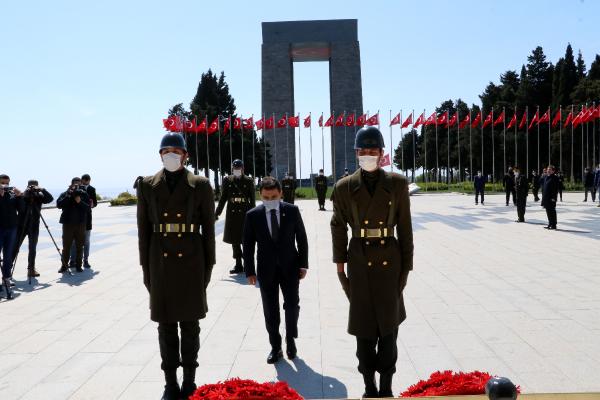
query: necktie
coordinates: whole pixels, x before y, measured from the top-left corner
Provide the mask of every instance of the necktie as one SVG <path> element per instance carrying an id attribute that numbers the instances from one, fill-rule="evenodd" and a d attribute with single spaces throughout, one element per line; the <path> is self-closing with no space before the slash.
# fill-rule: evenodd
<path id="1" fill-rule="evenodd" d="M 270 209 L 271 227 L 271 235 L 273 240 L 277 242 L 279 231 L 279 226 L 275 209 L 271 210 Z"/>

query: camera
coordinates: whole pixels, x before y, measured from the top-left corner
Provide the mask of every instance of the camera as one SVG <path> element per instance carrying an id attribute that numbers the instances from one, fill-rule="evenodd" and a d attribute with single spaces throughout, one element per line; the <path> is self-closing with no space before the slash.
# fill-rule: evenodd
<path id="1" fill-rule="evenodd" d="M 14 192 L 14 187 L 6 185 L 0 185 L 1 187 L 5 192 L 12 193 Z"/>
<path id="2" fill-rule="evenodd" d="M 87 192 L 85 186 L 81 185 L 77 185 L 75 184 L 70 186 L 69 185 L 68 193 L 75 196 L 80 196 L 86 194 L 87 194 Z"/>

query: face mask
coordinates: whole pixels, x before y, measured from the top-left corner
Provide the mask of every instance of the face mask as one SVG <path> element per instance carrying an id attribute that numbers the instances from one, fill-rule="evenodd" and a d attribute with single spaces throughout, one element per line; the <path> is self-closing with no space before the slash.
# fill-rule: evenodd
<path id="1" fill-rule="evenodd" d="M 234 177 L 241 177 L 242 173 L 242 171 L 240 170 L 233 170 L 233 173 Z"/>
<path id="2" fill-rule="evenodd" d="M 378 168 L 378 164 L 379 156 L 359 156 L 359 166 L 364 170 L 368 172 L 372 172 L 376 170 Z"/>
<path id="3" fill-rule="evenodd" d="M 162 156 L 163 164 L 164 168 L 168 171 L 170 172 L 174 172 L 178 170 L 181 166 L 181 158 L 183 157 L 176 153 L 167 153 Z"/>
<path id="4" fill-rule="evenodd" d="M 519 172 L 515 172 L 515 177 L 518 177 L 520 173 Z"/>
<path id="5" fill-rule="evenodd" d="M 319 176 L 324 176 L 324 173 L 319 173 Z"/>
<path id="6" fill-rule="evenodd" d="M 267 211 L 276 210 L 280 201 L 281 200 L 263 200 L 263 204 L 264 204 Z"/>

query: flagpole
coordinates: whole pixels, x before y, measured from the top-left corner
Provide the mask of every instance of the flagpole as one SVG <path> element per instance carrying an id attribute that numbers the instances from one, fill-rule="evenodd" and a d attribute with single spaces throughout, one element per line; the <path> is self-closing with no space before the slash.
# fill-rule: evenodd
<path id="1" fill-rule="evenodd" d="M 506 124 L 505 120 L 506 120 L 505 108 L 503 105 L 503 112 L 502 110 L 503 116 L 503 169 L 507 167 L 506 158 Z M 515 162 L 513 162 L 514 166 Z"/>
<path id="2" fill-rule="evenodd" d="M 559 108 L 559 169 L 562 170 L 562 105 L 560 105 Z"/>
<path id="3" fill-rule="evenodd" d="M 416 130 L 414 127 L 414 122 L 412 123 L 413 139 L 413 160 L 412 179 L 412 183 L 416 182 L 415 181 L 416 158 Z M 413 119 L 415 115 L 414 112 L 414 108 L 412 111 Z"/>
<path id="4" fill-rule="evenodd" d="M 208 122 L 208 118 L 207 120 L 207 127 L 206 134 L 207 154 L 207 165 L 206 176 L 210 181 L 210 169 L 209 167 L 210 163 L 209 144 L 209 140 L 208 127 L 209 129 Z M 219 126 L 219 115 L 217 115 L 217 124 L 218 130 L 220 129 Z"/>
<path id="5" fill-rule="evenodd" d="M 449 115 L 449 111 L 446 111 L 446 115 L 447 123 L 446 121 L 447 129 L 447 158 L 446 179 L 446 184 L 450 185 L 450 131 L 449 120 L 450 116 Z"/>
<path id="6" fill-rule="evenodd" d="M 586 160 L 585 165 L 588 166 L 589 166 L 589 122 L 587 121 L 585 121 L 585 129 L 586 133 L 585 138 L 586 136 L 585 147 Z M 587 108 L 587 102 L 586 104 L 586 110 Z M 585 119 L 585 114 L 584 117 Z"/>
<path id="7" fill-rule="evenodd" d="M 309 128 L 309 132 L 310 152 L 310 176 L 311 188 L 313 188 L 314 187 L 313 182 L 313 172 L 314 174 L 313 165 L 313 153 L 312 132 L 312 123 L 311 112 L 309 112 L 309 122 L 310 120 Z"/>
<path id="8" fill-rule="evenodd" d="M 324 135 L 323 118 L 323 112 L 321 116 L 321 121 L 322 141 L 322 168 L 324 171 Z M 312 124 L 312 121 L 311 122 Z"/>
<path id="9" fill-rule="evenodd" d="M 573 103 L 571 106 L 571 182 L 574 182 L 574 129 L 572 121 L 574 108 Z"/>
<path id="10" fill-rule="evenodd" d="M 301 139 L 302 138 L 301 133 L 300 114 L 298 114 L 298 135 L 299 155 L 299 174 L 298 176 L 300 189 L 302 186 L 302 166 L 301 168 L 302 162 Z M 294 129 L 294 134 L 295 132 L 295 127 Z"/>
<path id="11" fill-rule="evenodd" d="M 518 157 L 518 135 L 517 128 L 518 122 L 517 105 L 515 104 L 514 112 L 515 122 L 515 130 L 514 134 L 515 146 L 515 154 L 514 163 L 519 166 Z M 529 173 L 526 169 L 525 174 L 527 177 Z"/>
<path id="12" fill-rule="evenodd" d="M 427 165 L 427 148 L 426 131 L 427 131 L 424 125 L 423 126 L 423 131 L 424 151 L 424 164 L 423 171 L 425 184 L 425 191 L 429 190 L 427 186 L 428 182 Z M 423 115 L 425 115 L 426 111 L 424 108 Z"/>
<path id="13" fill-rule="evenodd" d="M 222 185 L 222 169 L 221 150 L 221 135 L 219 130 L 218 135 L 218 157 L 219 167 L 218 180 L 221 185 Z M 205 124 L 207 135 L 208 133 L 208 122 L 206 119 L 206 124 Z"/>
<path id="14" fill-rule="evenodd" d="M 529 124 L 528 117 L 528 106 L 526 106 L 525 115 L 526 113 L 526 125 L 525 123 L 526 131 L 526 168 L 528 172 L 529 170 L 529 156 L 528 137 Z M 536 167 L 536 173 L 540 174 L 539 173 L 539 169 L 540 168 Z"/>
<path id="15" fill-rule="evenodd" d="M 592 126 L 592 170 L 593 172 L 593 168 L 596 164 L 596 140 L 595 142 L 596 134 L 595 130 L 596 132 L 595 124 L 596 118 L 593 117 L 592 120 L 593 125 Z M 595 109 L 595 102 L 592 103 L 593 109 L 594 111 Z M 596 112 L 595 110 L 594 113 Z"/>
<path id="16" fill-rule="evenodd" d="M 272 131 L 274 138 L 275 149 L 274 153 L 275 157 L 275 178 L 278 179 L 279 179 L 278 170 L 277 144 L 277 137 L 275 131 L 275 126 L 276 124 L 274 118 L 275 115 L 273 111 L 272 115 L 273 121 L 272 127 Z"/>
<path id="17" fill-rule="evenodd" d="M 344 167 L 347 168 L 347 152 L 348 154 L 347 147 L 347 134 L 346 119 L 345 110 L 342 115 L 343 115 L 344 135 Z"/>
<path id="18" fill-rule="evenodd" d="M 492 125 L 491 129 L 492 149 L 492 183 L 495 183 L 495 140 L 494 133 L 494 110 L 492 106 L 491 114 L 492 118 L 491 119 L 492 123 L 490 124 Z"/>
<path id="19" fill-rule="evenodd" d="M 251 118 L 252 124 L 250 130 L 252 137 L 252 150 L 253 170 L 253 181 L 255 181 L 256 177 L 256 167 L 255 148 L 255 144 L 254 123 L 254 114 L 251 114 Z M 244 121 L 242 119 L 242 127 Z"/>
<path id="20" fill-rule="evenodd" d="M 196 163 L 194 173 L 194 175 L 199 175 L 198 164 L 199 160 L 198 153 L 199 152 L 198 145 L 198 132 L 195 132 L 195 149 Z M 194 124 L 196 128 L 197 126 L 197 121 L 195 116 L 194 118 Z"/>
<path id="21" fill-rule="evenodd" d="M 441 182 L 440 178 L 439 167 L 439 160 L 438 139 L 438 126 L 437 121 L 438 117 L 437 114 L 437 110 L 435 113 L 435 139 L 436 159 L 436 182 Z"/>
<path id="22" fill-rule="evenodd" d="M 539 104 L 537 107 L 537 114 L 538 118 L 536 122 L 537 122 L 537 166 L 538 172 L 540 169 L 540 165 L 541 167 L 540 160 L 540 133 L 539 114 Z"/>
<path id="23" fill-rule="evenodd" d="M 582 121 L 581 126 L 581 178 L 583 184 L 584 170 L 584 125 Z M 582 105 L 582 111 L 586 109 L 587 109 L 587 102 L 584 109 Z M 580 119 L 583 119 L 584 115 L 584 113 L 582 113 L 582 118 Z"/>
<path id="24" fill-rule="evenodd" d="M 483 125 L 482 123 L 481 128 L 481 168 L 482 176 L 486 176 L 484 172 L 484 135 L 483 130 L 484 132 Z M 481 116 L 483 119 L 483 106 L 482 104 L 481 113 L 482 113 Z"/>
<path id="25" fill-rule="evenodd" d="M 470 181 L 473 181 L 473 162 L 472 141 L 472 108 L 469 108 L 469 148 L 470 164 L 470 168 L 469 173 Z"/>
<path id="26" fill-rule="evenodd" d="M 287 163 L 287 173 L 289 174 L 291 173 L 290 168 L 290 160 L 289 141 L 289 129 L 288 118 L 288 114 L 286 111 L 285 115 L 286 131 L 286 143 Z"/>
<path id="27" fill-rule="evenodd" d="M 265 115 L 263 112 L 262 117 L 262 130 L 261 134 L 263 142 L 264 154 L 264 170 L 263 177 L 267 177 L 269 173 L 267 169 L 267 159 L 266 132 Z"/>
<path id="28" fill-rule="evenodd" d="M 233 139 L 233 135 L 232 137 L 233 131 L 233 127 L 231 121 L 231 115 L 228 117 L 229 121 L 229 129 L 230 127 L 229 138 L 230 156 L 230 163 L 232 166 L 233 162 Z"/>
<path id="29" fill-rule="evenodd" d="M 461 157 L 460 136 L 460 116 L 458 107 L 458 103 L 457 106 L 456 112 L 457 134 L 457 139 L 458 161 L 458 172 L 457 183 L 461 182 L 462 180 L 461 161 Z"/>
<path id="30" fill-rule="evenodd" d="M 241 145 L 241 159 L 245 164 L 244 153 L 244 143 L 243 120 L 243 116 L 244 115 L 240 114 L 240 127 Z"/>
<path id="31" fill-rule="evenodd" d="M 357 127 L 356 123 L 357 121 L 357 117 L 356 110 L 354 110 L 354 138 L 356 138 Z"/>
<path id="32" fill-rule="evenodd" d="M 402 108 L 400 111 L 400 133 L 401 139 L 400 137 L 401 155 L 401 167 L 404 172 L 404 175 L 407 176 L 407 175 L 404 164 L 404 148 L 402 127 L 403 123 L 403 119 Z M 392 147 L 390 147 L 390 152 L 391 164 L 393 165 Z"/>
<path id="33" fill-rule="evenodd" d="M 392 111 L 390 108 L 389 112 L 389 116 L 390 126 L 389 124 L 390 132 L 390 142 L 389 146 L 390 150 L 390 158 L 391 156 L 391 152 L 393 147 L 392 142 L 393 144 L 392 131 L 392 127 L 391 123 L 392 119 Z M 391 159 L 390 166 L 391 168 L 391 172 L 393 172 L 393 162 Z"/>

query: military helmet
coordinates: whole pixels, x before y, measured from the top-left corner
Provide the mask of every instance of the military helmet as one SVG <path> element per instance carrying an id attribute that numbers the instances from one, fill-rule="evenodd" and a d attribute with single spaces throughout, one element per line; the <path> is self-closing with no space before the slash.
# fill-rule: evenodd
<path id="1" fill-rule="evenodd" d="M 244 166 L 243 161 L 239 159 L 235 159 L 232 163 L 232 167 L 235 168 L 242 168 Z"/>
<path id="2" fill-rule="evenodd" d="M 160 148 L 159 152 L 167 148 L 177 148 L 183 150 L 187 152 L 186 143 L 184 137 L 178 133 L 170 132 L 165 134 L 162 139 L 160 144 Z"/>
<path id="3" fill-rule="evenodd" d="M 373 126 L 368 126 L 360 129 L 357 133 L 355 139 L 354 149 L 381 149 L 385 147 L 384 142 L 383 136 L 379 129 Z"/>
<path id="4" fill-rule="evenodd" d="M 517 397 L 517 391 L 516 387 L 508 378 L 502 377 L 493 377 L 488 380 L 485 386 L 485 391 L 488 396 L 490 400 L 515 400 Z"/>

